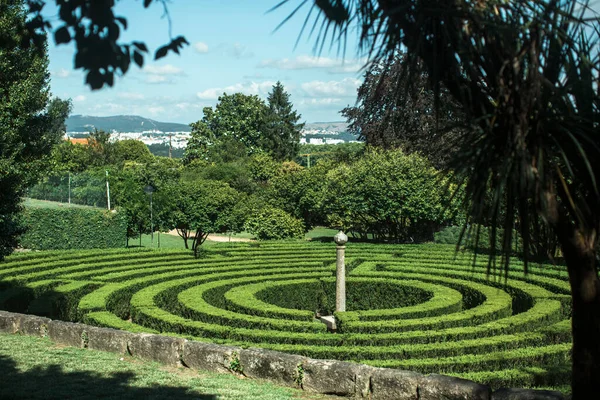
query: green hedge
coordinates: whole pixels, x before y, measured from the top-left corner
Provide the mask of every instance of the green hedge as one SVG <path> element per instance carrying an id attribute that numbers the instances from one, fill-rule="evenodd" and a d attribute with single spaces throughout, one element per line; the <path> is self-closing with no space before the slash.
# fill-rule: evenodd
<path id="1" fill-rule="evenodd" d="M 23 216 L 24 224 L 27 228 L 26 232 L 21 238 L 21 247 L 38 250 L 110 248 L 125 247 L 127 226 L 125 220 L 120 214 L 98 209 L 69 208 L 59 209 L 30 207 L 25 209 Z"/>

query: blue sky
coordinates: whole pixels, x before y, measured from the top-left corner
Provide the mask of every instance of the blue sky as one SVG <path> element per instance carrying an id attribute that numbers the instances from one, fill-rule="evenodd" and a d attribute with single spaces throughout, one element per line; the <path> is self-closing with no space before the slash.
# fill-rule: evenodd
<path id="1" fill-rule="evenodd" d="M 73 102 L 73 113 L 100 116 L 127 114 L 139 115 L 161 121 L 188 123 L 201 119 L 203 106 L 214 106 L 222 92 L 256 94 L 265 99 L 273 84 L 278 80 L 283 83 L 303 121 L 310 122 L 344 120 L 338 111 L 356 102 L 356 90 L 362 80 L 361 68 L 365 62 L 357 54 L 354 38 L 350 36 L 345 56 L 327 46 L 318 58 L 313 49 L 316 40 L 305 34 L 294 48 L 308 9 L 301 11 L 277 32 L 272 32 L 300 1 L 294 0 L 288 5 L 270 13 L 265 13 L 280 0 L 174 0 L 169 3 L 173 36 L 184 35 L 190 43 L 179 56 L 171 53 L 164 59 L 154 62 L 147 56 L 143 70 L 135 66 L 123 77 L 117 79 L 113 88 L 91 91 L 84 83 L 84 73 L 73 69 L 73 44 L 55 46 L 52 38 L 49 46 L 51 85 L 53 94 L 62 98 L 71 98 Z M 123 36 L 124 41 L 144 40 L 152 52 L 169 41 L 168 22 L 159 3 L 145 10 L 141 1 L 126 0 L 118 3 L 115 14 L 127 17 L 129 25 Z M 44 12 L 49 15 L 56 15 L 56 8 L 48 7 Z"/>

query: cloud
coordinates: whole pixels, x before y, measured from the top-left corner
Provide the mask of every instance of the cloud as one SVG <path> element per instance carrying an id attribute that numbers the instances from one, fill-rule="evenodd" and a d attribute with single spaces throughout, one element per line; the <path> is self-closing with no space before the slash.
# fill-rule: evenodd
<path id="1" fill-rule="evenodd" d="M 62 68 L 54 72 L 53 76 L 60 78 L 67 78 L 71 76 L 72 76 L 72 72 L 73 71 Z"/>
<path id="2" fill-rule="evenodd" d="M 224 43 L 219 44 L 218 47 L 222 53 L 222 54 L 226 56 L 231 57 L 238 59 L 246 59 L 254 57 L 254 53 L 245 45 L 236 42 L 232 44 Z"/>
<path id="3" fill-rule="evenodd" d="M 362 58 L 349 60 L 328 58 L 329 57 L 320 57 L 304 55 L 301 55 L 294 58 L 272 59 L 263 60 L 259 65 L 259 67 L 266 68 L 272 68 L 284 70 L 296 70 L 320 68 L 321 69 L 326 69 L 331 73 L 353 73 L 357 72 L 363 67 L 367 60 Z"/>
<path id="4" fill-rule="evenodd" d="M 74 103 L 75 102 L 82 102 L 86 100 L 86 96 L 82 95 L 79 95 L 73 98 Z"/>
<path id="5" fill-rule="evenodd" d="M 178 76 L 184 75 L 183 69 L 174 66 L 170 64 L 168 64 L 161 66 L 149 65 L 143 68 L 143 71 L 148 74 L 155 75 L 165 76 L 170 75 L 170 76 L 175 75 L 175 76 L 180 75 Z"/>
<path id="6" fill-rule="evenodd" d="M 144 95 L 140 93 L 126 92 L 121 92 L 123 93 L 118 93 L 117 96 L 119 98 L 129 100 L 142 100 L 146 97 Z"/>
<path id="7" fill-rule="evenodd" d="M 209 49 L 207 44 L 203 42 L 195 42 L 193 46 L 196 52 L 202 54 L 208 53 Z"/>
<path id="8" fill-rule="evenodd" d="M 308 99 L 302 99 L 299 103 L 299 105 L 310 106 L 320 106 L 331 105 L 340 104 L 344 102 L 344 100 L 340 98 L 310 98 Z"/>
<path id="9" fill-rule="evenodd" d="M 324 98 L 343 97 L 352 97 L 356 96 L 356 90 L 361 85 L 361 81 L 359 79 L 351 78 L 345 78 L 340 81 L 313 81 L 304 83 L 300 86 L 308 97 Z"/>
<path id="10" fill-rule="evenodd" d="M 153 115 L 160 114 L 165 112 L 165 108 L 162 106 L 153 106 L 148 108 L 148 112 Z"/>
<path id="11" fill-rule="evenodd" d="M 209 88 L 196 94 L 197 98 L 204 100 L 212 100 L 216 99 L 224 93 L 230 94 L 239 92 L 250 95 L 261 95 L 263 96 L 269 93 L 275 83 L 274 81 L 265 81 L 261 82 L 239 83 L 221 88 Z"/>
<path id="12" fill-rule="evenodd" d="M 162 66 L 150 65 L 144 67 L 142 71 L 147 75 L 145 82 L 152 84 L 168 84 L 175 83 L 173 77 L 181 76 L 185 76 L 183 69 L 174 66 L 170 64 L 167 64 Z"/>

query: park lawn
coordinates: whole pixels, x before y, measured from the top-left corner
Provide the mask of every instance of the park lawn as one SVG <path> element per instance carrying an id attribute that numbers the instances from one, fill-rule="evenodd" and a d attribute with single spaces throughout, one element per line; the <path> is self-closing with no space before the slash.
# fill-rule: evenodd
<path id="1" fill-rule="evenodd" d="M 185 368 L 168 368 L 155 363 L 106 352 L 58 346 L 48 339 L 6 334 L 0 334 L 0 373 L 2 377 L 0 388 L 0 398 L 13 399 L 63 399 L 67 398 L 88 399 L 104 398 L 109 399 L 224 399 L 326 399 L 330 397 L 308 394 L 296 389 L 280 387 L 267 382 L 240 378 L 232 375 L 203 372 L 199 373 Z"/>
<path id="2" fill-rule="evenodd" d="M 25 198 L 22 204 L 26 207 L 49 208 L 70 208 L 68 207 L 81 208 L 94 209 L 98 207 L 89 206 L 72 203 L 71 204 L 59 202 L 50 201 L 34 199 L 30 198 Z"/>

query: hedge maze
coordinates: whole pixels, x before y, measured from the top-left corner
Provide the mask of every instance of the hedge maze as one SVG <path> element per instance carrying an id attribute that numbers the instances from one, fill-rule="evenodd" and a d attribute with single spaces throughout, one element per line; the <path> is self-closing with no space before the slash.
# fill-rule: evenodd
<path id="1" fill-rule="evenodd" d="M 570 382 L 570 299 L 567 275 L 562 266 L 531 266 L 529 275 L 524 275 L 522 265 L 517 259 L 512 263 L 507 280 L 486 276 L 484 256 L 474 267 L 470 253 L 455 255 L 452 245 L 373 245 L 352 243 L 347 246 L 347 312 L 336 315 L 339 330 L 334 334 L 315 318 L 315 313 L 329 314 L 335 305 L 335 247 L 332 243 L 275 243 L 218 245 L 206 250 L 203 258 L 195 259 L 186 251 L 126 250 L 95 250 L 29 253 L 10 256 L 0 267 L 0 309 L 30 313 L 137 332 L 159 332 L 212 342 L 264 348 L 318 358 L 349 360 L 376 366 L 454 375 L 498 387 L 502 386 L 559 387 Z"/>

